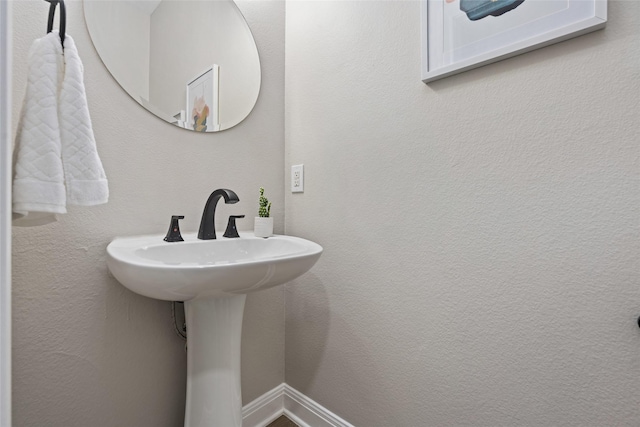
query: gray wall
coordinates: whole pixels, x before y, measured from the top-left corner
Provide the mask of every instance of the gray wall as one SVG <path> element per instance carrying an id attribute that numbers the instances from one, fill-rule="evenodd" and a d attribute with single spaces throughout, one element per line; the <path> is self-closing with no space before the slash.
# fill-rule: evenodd
<path id="1" fill-rule="evenodd" d="M 286 195 L 286 232 L 317 240 L 326 249 L 316 267 L 286 288 L 286 382 L 357 426 L 640 426 L 640 331 L 635 321 L 640 314 L 639 161 L 640 1 L 610 1 L 607 29 L 425 86 L 420 80 L 419 3 L 414 1 L 342 1 L 338 2 L 287 2 L 285 165 L 305 163 L 305 193 Z"/>
<path id="2" fill-rule="evenodd" d="M 54 224 L 31 229 L 13 228 L 13 420 L 15 426 L 125 426 L 174 427 L 183 421 L 186 363 L 183 341 L 173 332 L 170 303 L 148 299 L 129 292 L 107 273 L 104 248 L 114 236 L 166 232 L 171 214 L 184 214 L 183 231 L 196 231 L 204 204 L 212 189 L 223 187 L 233 188 L 241 198 L 239 205 L 218 207 L 219 227 L 223 227 L 226 216 L 235 212 L 248 215 L 238 227 L 251 230 L 260 185 L 266 187 L 272 200 L 277 232 L 284 231 L 283 180 L 284 2 L 239 2 L 257 41 L 263 68 L 262 92 L 254 111 L 242 124 L 228 131 L 204 135 L 179 129 L 147 113 L 117 85 L 101 62 L 92 45 L 84 23 L 81 1 L 68 1 L 67 6 L 67 32 L 74 37 L 85 66 L 85 82 L 99 151 L 109 180 L 111 194 L 109 204 L 97 207 L 73 207 Z M 243 352 L 243 399 L 245 404 L 284 381 L 284 346 L 283 287 L 248 296 L 244 321 Z M 14 1 L 13 116 L 15 129 L 26 82 L 26 53 L 33 40 L 45 34 L 48 4 L 40 1 Z"/>

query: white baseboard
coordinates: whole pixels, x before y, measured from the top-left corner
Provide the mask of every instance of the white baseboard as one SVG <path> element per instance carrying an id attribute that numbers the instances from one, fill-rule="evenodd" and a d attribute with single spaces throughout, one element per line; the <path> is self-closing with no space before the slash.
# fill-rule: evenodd
<path id="1" fill-rule="evenodd" d="M 303 394 L 284 383 L 283 383 L 243 407 L 243 427 L 264 427 L 283 414 L 301 427 L 354 427 L 354 426 Z"/>
<path id="2" fill-rule="evenodd" d="M 284 392 L 285 384 L 283 383 L 244 406 L 242 410 L 243 420 L 243 427 L 264 427 L 279 417 L 284 414 Z"/>
<path id="3" fill-rule="evenodd" d="M 354 426 L 303 394 L 288 385 L 284 384 L 284 414 L 301 427 L 354 427 Z"/>

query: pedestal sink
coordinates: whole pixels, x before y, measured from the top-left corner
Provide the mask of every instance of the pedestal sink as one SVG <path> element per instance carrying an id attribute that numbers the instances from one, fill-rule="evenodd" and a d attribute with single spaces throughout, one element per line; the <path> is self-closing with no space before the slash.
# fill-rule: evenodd
<path id="1" fill-rule="evenodd" d="M 163 235 L 116 238 L 107 247 L 107 263 L 110 271 L 120 283 L 134 292 L 152 298 L 170 301 L 184 301 L 188 336 L 187 375 L 187 395 L 184 427 L 242 427 L 242 406 L 240 372 L 240 350 L 242 321 L 246 294 L 283 284 L 305 273 L 316 263 L 322 252 L 322 246 L 302 238 L 278 235 L 265 239 L 241 232 L 240 238 L 208 240 L 198 240 L 195 234 L 183 234 L 184 242 L 163 242 Z"/>

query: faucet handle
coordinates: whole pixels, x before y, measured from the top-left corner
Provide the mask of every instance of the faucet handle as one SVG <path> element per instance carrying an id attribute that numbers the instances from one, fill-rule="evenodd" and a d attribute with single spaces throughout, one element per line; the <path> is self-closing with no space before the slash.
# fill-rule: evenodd
<path id="1" fill-rule="evenodd" d="M 224 234 L 223 233 L 223 237 L 232 238 L 238 238 L 240 237 L 237 230 L 236 225 L 236 219 L 245 217 L 245 215 L 231 215 L 228 220 L 228 222 L 226 230 Z"/>
<path id="2" fill-rule="evenodd" d="M 176 242 L 184 240 L 181 235 L 179 227 L 179 220 L 184 218 L 184 216 L 172 216 L 170 226 L 166 236 L 163 240 L 169 242 Z"/>

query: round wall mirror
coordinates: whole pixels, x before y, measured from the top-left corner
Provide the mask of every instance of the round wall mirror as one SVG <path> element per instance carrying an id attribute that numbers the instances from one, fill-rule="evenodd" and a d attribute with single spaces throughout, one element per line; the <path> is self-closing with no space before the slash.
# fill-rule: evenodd
<path id="1" fill-rule="evenodd" d="M 260 63 L 256 44 L 246 21 L 235 3 L 231 0 L 84 0 L 85 20 L 93 43 L 104 64 L 123 89 L 141 105 L 156 116 L 176 126 L 197 132 L 214 132 L 232 128 L 247 117 L 257 101 L 261 80 Z"/>

